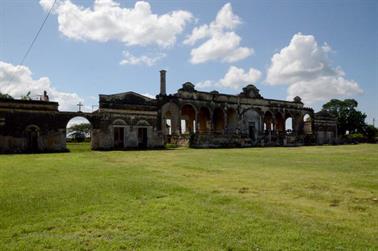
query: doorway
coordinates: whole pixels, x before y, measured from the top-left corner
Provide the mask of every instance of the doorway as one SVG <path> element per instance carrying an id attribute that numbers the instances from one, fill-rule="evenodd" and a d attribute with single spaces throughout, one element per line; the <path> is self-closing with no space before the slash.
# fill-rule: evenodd
<path id="1" fill-rule="evenodd" d="M 252 141 L 255 141 L 255 124 L 254 122 L 250 122 L 249 125 L 249 129 L 248 133 L 249 131 L 249 136 Z"/>
<path id="2" fill-rule="evenodd" d="M 141 148 L 146 148 L 147 146 L 147 128 L 138 128 L 138 147 Z"/>
<path id="3" fill-rule="evenodd" d="M 114 148 L 116 149 L 120 149 L 124 148 L 124 127 L 114 127 Z"/>
<path id="4" fill-rule="evenodd" d="M 90 151 L 91 147 L 92 139 L 92 131 L 93 127 L 91 123 L 87 118 L 81 116 L 77 116 L 72 118 L 67 122 L 66 129 L 66 146 L 69 151 Z"/>
<path id="5" fill-rule="evenodd" d="M 38 141 L 39 131 L 37 127 L 29 127 L 27 131 L 27 147 L 29 152 L 38 152 L 39 150 Z"/>

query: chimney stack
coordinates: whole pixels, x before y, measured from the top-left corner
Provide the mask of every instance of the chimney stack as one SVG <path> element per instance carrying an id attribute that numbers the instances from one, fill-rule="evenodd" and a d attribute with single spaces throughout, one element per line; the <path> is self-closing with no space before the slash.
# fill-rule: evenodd
<path id="1" fill-rule="evenodd" d="M 166 95 L 166 70 L 161 70 L 160 73 L 160 95 Z"/>

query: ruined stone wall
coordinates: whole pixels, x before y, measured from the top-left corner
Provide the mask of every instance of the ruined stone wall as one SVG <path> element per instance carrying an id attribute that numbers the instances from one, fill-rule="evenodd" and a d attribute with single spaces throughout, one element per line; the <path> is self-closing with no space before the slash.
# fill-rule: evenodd
<path id="1" fill-rule="evenodd" d="M 337 119 L 330 114 L 324 111 L 321 111 L 315 114 L 314 123 L 313 123 L 316 142 L 316 144 L 322 145 L 323 144 L 336 144 L 338 143 L 337 132 Z"/>
<path id="2" fill-rule="evenodd" d="M 0 115 L 3 119 L 3 124 L 0 128 L 0 152 L 55 152 L 66 151 L 66 147 L 65 140 L 66 142 L 65 127 L 61 129 L 61 127 L 55 118 L 57 117 L 57 112 L 42 112 L 14 111 L 8 112 L 0 111 Z"/>
<path id="3" fill-rule="evenodd" d="M 94 127 L 92 134 L 92 149 L 97 150 L 111 150 L 116 148 L 121 149 L 154 148 L 159 148 L 163 147 L 163 140 L 161 132 L 158 129 L 158 123 L 157 112 L 153 111 L 118 110 L 103 109 L 97 114 L 98 118 L 98 126 Z M 123 139 L 117 147 L 117 142 L 115 142 L 115 131 L 118 128 L 123 131 Z M 145 128 L 146 145 L 140 146 L 142 145 L 140 132 Z"/>
<path id="4" fill-rule="evenodd" d="M 296 97 L 294 101 L 286 101 L 269 99 L 265 99 L 259 94 L 258 89 L 251 85 L 244 88 L 242 93 L 238 95 L 233 95 L 221 94 L 215 91 L 211 92 L 204 92 L 196 91 L 191 83 L 185 83 L 181 89 L 175 94 L 167 96 L 165 95 L 158 97 L 158 103 L 161 108 L 160 112 L 162 133 L 165 139 L 170 139 L 178 137 L 178 142 L 187 142 L 179 138 L 185 139 L 189 138 L 184 134 L 203 134 L 199 136 L 192 137 L 192 146 L 199 147 L 200 145 L 213 147 L 216 145 L 222 146 L 241 145 L 245 146 L 264 145 L 293 145 L 293 142 L 300 144 L 304 144 L 304 123 L 303 118 L 305 114 L 315 117 L 312 108 L 305 108 L 299 97 Z M 292 117 L 293 125 L 289 135 L 287 135 L 285 124 L 285 120 Z M 189 125 L 189 132 L 184 132 L 182 121 Z M 171 135 L 168 135 L 168 130 L 167 121 L 169 119 Z"/>

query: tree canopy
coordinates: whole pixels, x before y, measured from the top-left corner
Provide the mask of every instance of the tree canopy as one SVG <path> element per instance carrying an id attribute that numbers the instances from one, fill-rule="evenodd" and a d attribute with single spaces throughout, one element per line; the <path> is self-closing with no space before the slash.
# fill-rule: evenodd
<path id="1" fill-rule="evenodd" d="M 323 110 L 325 110 L 338 118 L 338 131 L 340 135 L 345 135 L 348 130 L 351 133 L 364 133 L 366 126 L 365 122 L 366 114 L 361 112 L 356 109 L 358 105 L 357 101 L 353 99 L 337 100 L 339 99 L 333 99 L 323 105 Z"/>
<path id="2" fill-rule="evenodd" d="M 89 123 L 80 123 L 82 124 L 77 124 L 73 125 L 68 128 L 68 132 L 79 132 L 86 133 L 84 134 L 90 133 L 90 132 L 92 128 L 91 129 L 91 124 Z"/>
<path id="3" fill-rule="evenodd" d="M 13 99 L 13 97 L 8 94 L 4 94 L 0 92 L 0 99 Z"/>

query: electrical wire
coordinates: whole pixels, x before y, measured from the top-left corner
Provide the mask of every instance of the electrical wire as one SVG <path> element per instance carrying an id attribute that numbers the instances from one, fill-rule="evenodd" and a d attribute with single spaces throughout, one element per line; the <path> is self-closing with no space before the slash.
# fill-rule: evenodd
<path id="1" fill-rule="evenodd" d="M 26 58 L 32 49 L 37 39 L 45 24 L 52 11 L 52 10 L 55 5 L 57 0 L 54 0 L 53 4 L 51 5 L 50 9 L 49 9 L 47 14 L 39 28 L 33 39 L 19 64 L 15 67 L 17 68 L 23 64 Z M 9 84 L 14 80 L 15 76 L 14 74 L 11 79 L 8 81 L 8 85 Z"/>
<path id="2" fill-rule="evenodd" d="M 19 65 L 22 65 L 24 62 L 26 58 L 30 52 L 34 44 L 43 28 L 47 20 L 51 13 L 53 8 L 55 5 L 57 0 L 54 0 L 54 1 L 47 14 L 41 25 L 38 30 L 33 39 L 27 50 L 22 59 Z"/>

